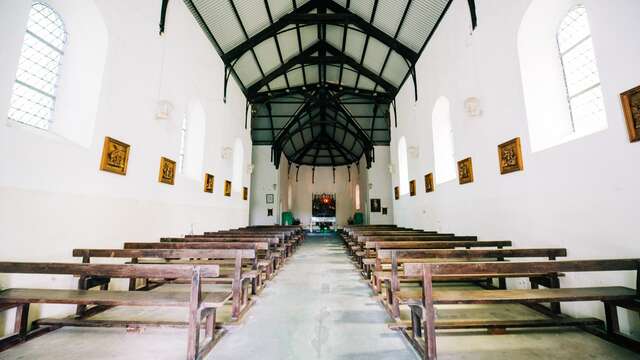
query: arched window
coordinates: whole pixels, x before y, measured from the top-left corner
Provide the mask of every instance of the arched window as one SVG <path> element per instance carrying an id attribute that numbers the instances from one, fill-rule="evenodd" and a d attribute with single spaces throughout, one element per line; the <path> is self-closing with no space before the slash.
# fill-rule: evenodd
<path id="1" fill-rule="evenodd" d="M 400 195 L 409 194 L 409 182 L 408 169 L 407 146 L 405 137 L 401 137 L 398 143 L 398 165 L 399 183 Z"/>
<path id="2" fill-rule="evenodd" d="M 47 130 L 53 119 L 56 97 L 56 93 L 67 35 L 64 24 L 60 16 L 51 8 L 45 4 L 36 2 L 31 7 L 19 62 L 8 114 L 7 118 L 42 129 Z"/>
<path id="3" fill-rule="evenodd" d="M 180 131 L 180 147 L 178 167 L 180 173 L 197 180 L 200 179 L 202 170 L 204 153 L 204 145 L 206 129 L 205 130 L 206 117 L 204 109 L 198 100 L 193 100 L 188 103 L 186 113 L 182 121 Z"/>
<path id="4" fill-rule="evenodd" d="M 186 148 L 186 139 L 187 135 L 188 119 L 187 114 L 185 114 L 183 118 L 182 123 L 180 130 L 180 145 L 178 163 L 178 169 L 180 174 L 184 174 L 184 167 Z"/>
<path id="5" fill-rule="evenodd" d="M 360 210 L 361 208 L 360 189 L 360 188 L 359 184 L 356 184 L 355 189 L 355 195 L 354 193 L 355 201 L 355 206 L 356 210 Z"/>
<path id="6" fill-rule="evenodd" d="M 591 34 L 587 13 L 585 6 L 579 5 L 569 11 L 560 24 L 557 34 L 557 39 L 569 106 L 572 131 L 576 134 L 588 134 L 606 127 L 606 120 L 601 86 Z"/>
<path id="7" fill-rule="evenodd" d="M 238 137 L 234 142 L 233 157 L 233 184 L 238 184 L 233 186 L 234 191 L 239 192 L 241 191 L 243 186 L 244 158 L 244 150 L 242 142 Z"/>
<path id="8" fill-rule="evenodd" d="M 440 97 L 436 102 L 432 114 L 432 127 L 435 165 L 435 179 L 437 184 L 443 183 L 453 180 L 457 177 L 454 142 L 452 125 L 450 115 L 450 101 L 445 97 Z"/>
<path id="9" fill-rule="evenodd" d="M 606 129 L 607 125 L 599 76 L 586 8 L 581 5 L 575 6 L 577 0 L 532 0 L 523 17 L 518 33 L 518 48 L 523 89 L 530 139 L 531 151 L 536 152 Z"/>

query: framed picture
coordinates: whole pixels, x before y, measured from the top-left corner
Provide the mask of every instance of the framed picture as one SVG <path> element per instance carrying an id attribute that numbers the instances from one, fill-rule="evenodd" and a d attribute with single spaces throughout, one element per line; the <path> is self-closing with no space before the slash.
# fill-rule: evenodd
<path id="1" fill-rule="evenodd" d="M 400 191 L 398 186 L 394 187 L 394 198 L 397 200 L 399 200 L 400 196 Z"/>
<path id="2" fill-rule="evenodd" d="M 214 191 L 214 177 L 212 174 L 206 173 L 204 175 L 204 192 L 211 193 L 215 192 Z"/>
<path id="3" fill-rule="evenodd" d="M 225 180 L 224 187 L 224 196 L 231 197 L 232 185 L 231 181 L 227 180 Z"/>
<path id="4" fill-rule="evenodd" d="M 640 86 L 638 86 L 621 94 L 621 99 L 625 118 L 629 135 L 630 142 L 635 142 L 640 140 Z"/>
<path id="5" fill-rule="evenodd" d="M 174 185 L 175 179 L 176 166 L 176 162 L 170 159 L 163 157 L 161 157 L 159 174 L 158 181 L 165 184 Z"/>
<path id="6" fill-rule="evenodd" d="M 428 193 L 433 192 L 435 188 L 434 189 L 433 173 L 429 173 L 424 176 L 425 188 L 425 192 Z"/>
<path id="7" fill-rule="evenodd" d="M 376 213 L 381 211 L 381 199 L 370 199 L 371 207 L 371 212 L 376 212 Z"/>
<path id="8" fill-rule="evenodd" d="M 500 171 L 501 174 L 507 174 L 512 172 L 519 171 L 523 170 L 523 162 L 521 148 L 520 138 L 518 137 L 502 144 L 498 145 L 498 152 Z"/>
<path id="9" fill-rule="evenodd" d="M 130 145 L 109 137 L 105 137 L 104 141 L 100 166 L 100 170 L 110 172 L 121 175 L 126 175 L 130 149 Z"/>
<path id="10" fill-rule="evenodd" d="M 266 194 L 266 204 L 273 204 L 274 202 L 274 194 Z"/>
<path id="11" fill-rule="evenodd" d="M 243 187 L 243 191 L 242 192 L 243 196 L 243 200 L 248 200 L 248 187 Z"/>
<path id="12" fill-rule="evenodd" d="M 472 161 L 471 157 L 458 161 L 458 168 L 459 184 L 463 184 L 472 183 L 474 180 L 473 172 Z"/>
<path id="13" fill-rule="evenodd" d="M 410 196 L 416 196 L 416 180 L 411 180 L 409 183 L 409 188 Z"/>
<path id="14" fill-rule="evenodd" d="M 382 215 L 387 215 L 388 213 L 388 208 L 384 207 L 382 209 Z"/>
<path id="15" fill-rule="evenodd" d="M 271 217 L 272 215 L 273 217 L 273 210 L 274 209 L 271 208 L 267 209 L 267 216 Z"/>

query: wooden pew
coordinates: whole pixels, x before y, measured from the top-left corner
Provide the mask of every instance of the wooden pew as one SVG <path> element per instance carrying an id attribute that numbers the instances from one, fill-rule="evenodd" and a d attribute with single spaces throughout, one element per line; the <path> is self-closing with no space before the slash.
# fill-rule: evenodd
<path id="1" fill-rule="evenodd" d="M 273 251 L 282 253 L 282 257 L 283 259 L 291 255 L 292 241 L 285 234 L 279 233 L 268 233 L 224 232 L 213 233 L 209 232 L 206 232 L 201 235 L 186 235 L 185 238 L 190 239 L 200 239 L 199 241 L 203 241 L 202 239 L 219 239 L 258 239 L 262 238 L 277 239 L 276 241 L 272 240 L 273 246 Z M 248 241 L 250 240 L 243 240 Z"/>
<path id="2" fill-rule="evenodd" d="M 391 249 L 379 250 L 377 259 L 381 263 L 391 263 L 391 273 L 376 272 L 377 287 L 380 287 L 382 282 L 386 283 L 387 292 L 386 301 L 394 317 L 400 316 L 399 307 L 403 304 L 401 300 L 406 294 L 399 295 L 401 291 L 400 283 L 418 282 L 422 280 L 418 277 L 400 277 L 399 272 L 402 265 L 408 262 L 415 263 L 431 263 L 444 260 L 453 261 L 504 261 L 517 258 L 546 258 L 551 261 L 559 257 L 567 257 L 567 251 L 563 248 L 530 248 L 526 249 L 474 249 L 470 250 L 450 249 L 416 250 L 401 250 Z M 495 277 L 499 279 L 499 289 L 506 289 L 506 277 L 496 276 L 475 277 L 453 276 L 447 281 L 487 282 L 489 287 Z M 558 275 L 546 276 L 542 274 L 530 277 L 536 284 L 540 284 L 555 288 L 559 287 Z M 554 309 L 559 313 L 559 305 L 555 305 Z"/>
<path id="3" fill-rule="evenodd" d="M 384 270 L 381 262 L 377 257 L 378 251 L 385 249 L 408 250 L 451 249 L 493 248 L 501 249 L 512 246 L 512 242 L 504 240 L 500 241 L 495 241 L 486 240 L 482 241 L 369 241 L 364 244 L 367 251 L 367 257 L 363 259 L 364 278 L 371 279 L 374 290 L 378 288 L 376 286 L 375 272 L 379 272 Z"/>
<path id="4" fill-rule="evenodd" d="M 426 242 L 433 241 L 464 241 L 468 242 L 473 241 L 478 241 L 477 236 L 457 236 L 453 234 L 403 234 L 405 235 L 381 236 L 358 236 L 353 246 L 352 244 L 352 252 L 357 262 L 361 265 L 362 258 L 369 257 L 375 257 L 375 254 L 368 255 L 366 245 L 367 241 L 386 242 L 420 241 Z"/>
<path id="5" fill-rule="evenodd" d="M 437 360 L 436 341 L 436 328 L 467 328 L 466 323 L 451 321 L 444 324 L 436 320 L 434 306 L 442 304 L 506 304 L 510 303 L 535 304 L 552 302 L 600 301 L 604 304 L 607 328 L 603 337 L 617 342 L 622 341 L 638 349 L 638 342 L 622 335 L 619 331 L 617 315 L 617 306 L 638 312 L 637 302 L 640 298 L 639 290 L 619 286 L 597 287 L 495 290 L 481 290 L 461 291 L 433 288 L 433 281 L 454 276 L 478 276 L 527 277 L 543 273 L 551 274 L 581 272 L 636 271 L 637 284 L 640 284 L 640 259 L 608 259 L 604 260 L 580 260 L 537 262 L 491 262 L 469 263 L 436 263 L 432 264 L 414 263 L 405 263 L 404 274 L 411 277 L 420 276 L 423 284 L 423 294 L 418 298 L 406 298 L 402 301 L 414 304 L 414 321 L 418 323 L 412 327 L 416 338 L 424 330 L 424 346 L 417 348 L 424 354 L 424 359 Z M 556 315 L 543 325 L 527 320 L 515 320 L 502 324 L 470 324 L 474 327 L 485 326 L 519 327 L 536 326 L 565 326 L 580 325 L 580 319 L 572 320 Z M 585 319 L 587 323 L 592 319 Z"/>
<path id="6" fill-rule="evenodd" d="M 208 264 L 215 264 L 219 266 L 219 276 L 207 282 L 216 283 L 230 283 L 232 296 L 232 319 L 237 320 L 249 304 L 248 293 L 245 286 L 246 282 L 253 282 L 254 292 L 256 291 L 256 282 L 257 272 L 256 252 L 255 247 L 251 249 L 73 249 L 73 257 L 82 257 L 83 263 L 90 263 L 92 258 L 116 258 L 129 259 L 133 263 L 161 265 L 172 265 L 186 260 L 183 264 L 193 261 L 198 265 Z M 232 273 L 222 275 L 221 264 L 215 262 L 222 259 L 234 259 Z M 149 287 L 149 278 L 143 278 L 146 283 L 144 290 L 158 286 L 165 283 L 182 283 L 184 279 L 177 279 L 168 281 L 164 279 L 157 281 L 157 285 Z M 252 261 L 252 271 L 244 271 L 243 266 L 243 258 Z M 130 277 L 129 291 L 139 290 L 136 285 L 137 277 Z M 86 279 L 80 277 L 79 284 L 79 289 L 86 290 Z M 83 309 L 79 308 L 78 314 L 82 315 Z M 206 259 L 204 260 L 192 260 L 194 259 Z"/>
<path id="7" fill-rule="evenodd" d="M 477 240 L 477 237 L 463 237 L 450 233 L 442 233 L 419 231 L 395 231 L 393 232 L 355 232 L 350 238 L 347 244 L 350 255 L 357 255 L 358 251 L 362 251 L 363 244 L 367 241 L 381 239 L 378 241 L 408 241 L 412 239 L 415 240 L 429 240 L 429 238 L 436 238 L 440 237 L 453 238 L 458 238 L 462 241 L 466 241 Z"/>
<path id="8" fill-rule="evenodd" d="M 285 253 L 277 245 L 282 241 L 275 237 L 260 236 L 246 237 L 236 237 L 232 236 L 218 237 L 191 236 L 183 238 L 175 237 L 165 238 L 161 238 L 160 241 L 166 243 L 218 243 L 222 242 L 231 243 L 246 243 L 267 242 L 269 245 L 269 251 L 270 255 L 273 259 L 274 265 L 273 264 L 274 270 L 279 268 L 284 262 Z"/>
<path id="9" fill-rule="evenodd" d="M 272 254 L 270 250 L 270 246 L 268 241 L 240 242 L 215 242 L 160 242 L 156 243 L 140 242 L 128 242 L 124 243 L 124 249 L 252 249 L 256 248 L 258 256 L 257 260 L 258 264 L 258 270 L 265 273 L 265 280 L 269 280 L 273 277 L 276 266 L 277 266 L 276 259 Z"/>
<path id="10" fill-rule="evenodd" d="M 187 349 L 187 359 L 192 360 L 205 357 L 216 342 L 215 327 L 216 309 L 220 308 L 231 296 L 231 292 L 215 292 L 201 293 L 201 279 L 218 277 L 220 269 L 218 265 L 150 265 L 130 264 L 126 265 L 20 262 L 0 262 L 0 273 L 25 274 L 72 275 L 83 277 L 98 276 L 108 278 L 172 278 L 190 280 L 190 292 L 160 292 L 98 291 L 59 289 L 25 289 L 13 288 L 0 291 L 0 308 L 9 306 L 17 308 L 15 334 L 0 341 L 0 349 L 10 342 L 15 343 L 24 341 L 27 337 L 29 304 L 68 304 L 77 305 L 179 307 L 187 308 L 189 313 Z M 199 340 L 202 317 L 205 317 L 205 333 L 208 342 L 201 348 Z"/>

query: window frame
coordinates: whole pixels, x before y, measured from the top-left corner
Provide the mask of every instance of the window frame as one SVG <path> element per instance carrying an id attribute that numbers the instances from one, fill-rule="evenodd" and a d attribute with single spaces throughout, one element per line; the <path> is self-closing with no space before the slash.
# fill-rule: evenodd
<path id="1" fill-rule="evenodd" d="M 178 170 L 179 174 L 184 175 L 185 173 L 185 169 L 186 148 L 188 128 L 188 117 L 185 113 L 180 130 L 180 146 L 178 160 Z"/>
<path id="2" fill-rule="evenodd" d="M 62 73 L 62 66 L 69 35 L 66 30 L 65 22 L 60 14 L 49 4 L 42 2 L 33 2 L 30 8 L 21 48 L 20 55 L 7 115 L 9 120 L 40 130 L 49 131 L 54 120 L 57 93 Z M 60 43 L 59 47 L 46 39 L 43 35 L 29 28 L 32 23 L 39 25 L 44 31 L 45 27 L 41 22 L 36 22 L 34 11 L 41 14 L 44 9 L 56 16 L 51 23 L 59 23 L 60 36 L 55 36 L 54 31 L 48 31 Z M 31 110 L 36 107 L 40 109 L 48 109 L 47 118 L 26 111 L 27 106 L 14 106 L 14 102 L 20 97 L 17 90 L 18 86 L 46 98 L 51 102 L 50 106 L 27 98 L 26 102 L 30 103 Z M 32 65 L 30 70 L 21 65 L 29 61 L 47 71 L 47 75 L 53 75 L 52 79 L 47 80 L 42 74 L 38 74 Z M 40 52 L 33 45 L 44 46 L 58 55 L 58 59 L 53 59 Z M 40 86 L 19 79 L 22 73 L 26 73 L 30 77 L 34 78 L 43 82 Z M 29 48 L 41 56 L 40 62 L 32 59 L 35 54 L 28 55 Z M 25 114 L 29 115 L 32 121 L 23 120 Z M 22 118 L 16 117 L 16 112 L 24 113 Z M 47 87 L 51 88 L 50 92 L 45 89 Z M 34 117 L 40 120 L 33 121 Z M 44 63 L 48 59 L 50 63 Z M 53 72 L 49 67 L 53 66 Z M 39 10 L 38 7 L 45 8 Z"/>
<path id="3" fill-rule="evenodd" d="M 582 38 L 563 51 L 560 41 L 562 31 L 566 31 L 567 28 L 560 28 L 571 14 L 580 9 L 584 10 L 584 15 L 588 24 L 588 13 L 586 7 L 582 4 L 577 4 L 570 9 L 562 18 L 555 37 L 561 66 L 562 77 L 567 103 L 571 128 L 571 136 L 576 136 L 583 135 L 576 131 L 576 123 L 575 114 L 577 111 L 574 105 L 572 105 L 573 100 L 595 89 L 602 87 L 599 71 L 597 64 L 597 59 L 595 53 L 595 49 L 592 49 L 593 60 L 597 73 L 597 83 L 588 86 L 572 95 L 569 89 L 569 80 L 567 74 L 568 65 L 565 60 L 566 57 L 576 51 L 580 46 L 593 39 L 591 29 L 589 23 L 588 35 Z M 602 101 L 602 110 L 604 113 L 604 101 Z M 592 133 L 592 130 L 584 133 L 587 134 Z M 606 124 L 606 114 L 604 114 L 605 119 Z"/>

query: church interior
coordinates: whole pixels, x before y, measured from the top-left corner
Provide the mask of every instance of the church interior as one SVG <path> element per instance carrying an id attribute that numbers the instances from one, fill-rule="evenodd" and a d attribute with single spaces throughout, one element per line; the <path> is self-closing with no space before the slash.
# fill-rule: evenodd
<path id="1" fill-rule="evenodd" d="M 0 114 L 0 213 L 0 360 L 28 359 L 221 359 L 424 360 L 640 359 L 640 249 L 634 232 L 640 195 L 634 162 L 640 160 L 640 43 L 635 39 L 640 3 L 634 0 L 5 0 L 0 2 Z"/>

